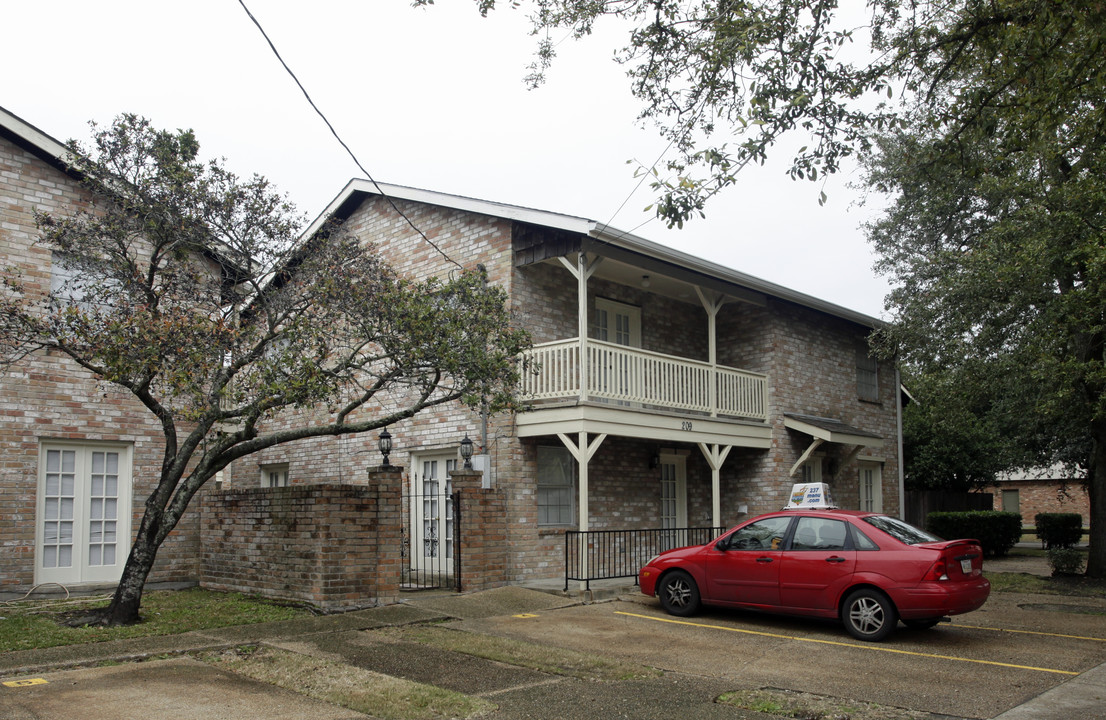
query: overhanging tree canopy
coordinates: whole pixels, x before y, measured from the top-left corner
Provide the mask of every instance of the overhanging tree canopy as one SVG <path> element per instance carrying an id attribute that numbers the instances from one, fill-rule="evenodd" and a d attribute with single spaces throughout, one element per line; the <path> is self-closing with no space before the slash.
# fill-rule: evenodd
<path id="1" fill-rule="evenodd" d="M 6 368 L 37 350 L 59 351 L 100 380 L 128 390 L 148 410 L 165 438 L 159 479 L 149 499 L 106 620 L 115 623 L 136 620 L 143 587 L 158 550 L 203 484 L 236 459 L 275 445 L 306 438 L 367 432 L 412 416 L 429 407 L 455 401 L 496 410 L 511 406 L 519 374 L 516 359 L 529 340 L 511 326 L 504 293 L 475 271 L 442 280 L 415 281 L 393 272 L 371 245 L 334 229 L 298 243 L 300 221 L 291 205 L 260 177 L 241 180 L 216 161 L 201 163 L 193 133 L 157 131 L 145 120 L 128 114 L 95 134 L 91 152 L 72 142 L 72 163 L 96 199 L 96 208 L 63 216 L 39 214 L 40 241 L 66 270 L 67 281 L 45 294 L 35 292 L 15 269 L 5 269 L 0 294 L 0 349 Z"/>

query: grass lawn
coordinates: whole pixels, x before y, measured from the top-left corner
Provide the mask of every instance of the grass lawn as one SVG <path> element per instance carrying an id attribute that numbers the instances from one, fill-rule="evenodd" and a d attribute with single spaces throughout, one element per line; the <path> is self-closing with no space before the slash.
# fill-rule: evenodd
<path id="1" fill-rule="evenodd" d="M 66 619 L 87 614 L 90 610 L 108 605 L 104 598 L 86 599 L 18 601 L 0 604 L 0 652 L 96 642 L 126 638 L 176 634 L 196 630 L 290 619 L 310 615 L 309 610 L 233 593 L 222 593 L 193 588 L 186 590 L 151 591 L 144 594 L 141 609 L 142 621 L 134 625 L 118 627 L 71 627 L 65 624 Z"/>

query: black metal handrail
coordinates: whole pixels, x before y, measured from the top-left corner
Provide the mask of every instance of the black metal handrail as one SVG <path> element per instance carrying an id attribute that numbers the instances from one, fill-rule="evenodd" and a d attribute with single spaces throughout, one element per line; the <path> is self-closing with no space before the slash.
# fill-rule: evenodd
<path id="1" fill-rule="evenodd" d="M 722 534 L 726 528 L 718 527 L 697 527 L 693 528 L 577 531 L 565 531 L 565 591 L 572 580 L 586 582 L 585 588 L 590 589 L 590 581 L 597 580 L 633 577 L 636 585 L 639 569 L 653 557 L 663 551 L 684 546 L 705 544 Z"/>

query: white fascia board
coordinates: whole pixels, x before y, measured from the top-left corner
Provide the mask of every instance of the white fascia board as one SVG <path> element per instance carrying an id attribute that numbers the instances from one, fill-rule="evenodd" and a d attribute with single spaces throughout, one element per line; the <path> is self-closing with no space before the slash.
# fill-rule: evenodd
<path id="1" fill-rule="evenodd" d="M 69 150 L 64 144 L 6 110 L 0 106 L 0 125 L 28 143 L 40 149 L 62 163 L 68 165 Z"/>

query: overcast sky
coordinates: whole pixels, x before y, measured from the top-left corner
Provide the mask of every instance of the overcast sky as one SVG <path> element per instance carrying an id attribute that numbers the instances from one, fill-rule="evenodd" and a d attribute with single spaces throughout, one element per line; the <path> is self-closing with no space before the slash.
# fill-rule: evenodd
<path id="1" fill-rule="evenodd" d="M 249 7 L 319 107 L 376 180 L 585 217 L 872 316 L 880 316 L 887 283 L 872 272 L 873 257 L 859 226 L 872 212 L 856 205 L 855 174 L 833 175 L 825 185 L 795 182 L 786 177 L 786 151 L 768 166 L 743 172 L 739 184 L 707 206 L 707 217 L 671 231 L 643 209 L 654 200 L 649 186 L 634 177 L 634 163 L 652 167 L 666 147 L 652 128 L 640 128 L 625 72 L 610 59 L 625 38 L 612 26 L 581 42 L 564 39 L 546 85 L 530 92 L 523 83 L 534 46 L 524 15 L 505 7 L 483 20 L 471 0 L 441 0 L 432 8 L 413 8 L 408 0 L 247 0 Z M 145 115 L 158 127 L 194 129 L 205 156 L 224 156 L 236 172 L 264 174 L 313 219 L 350 179 L 361 174 L 285 72 L 237 0 L 191 0 L 185 4 L 143 0 L 36 0 L 3 3 L 4 39 L 0 46 L 0 105 L 58 139 L 89 139 L 88 120 L 108 124 L 121 111 Z M 816 202 L 823 188 L 830 198 L 826 207 Z"/>

